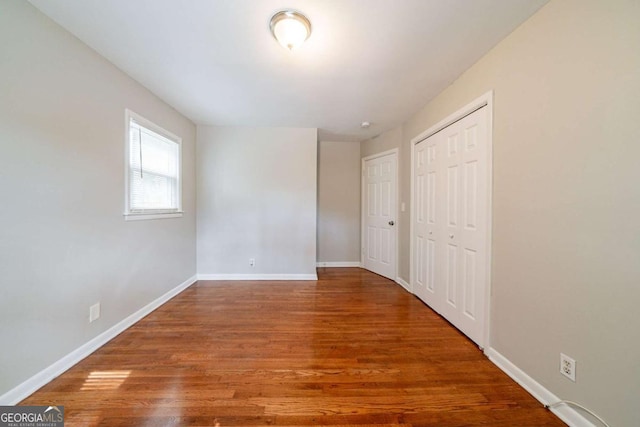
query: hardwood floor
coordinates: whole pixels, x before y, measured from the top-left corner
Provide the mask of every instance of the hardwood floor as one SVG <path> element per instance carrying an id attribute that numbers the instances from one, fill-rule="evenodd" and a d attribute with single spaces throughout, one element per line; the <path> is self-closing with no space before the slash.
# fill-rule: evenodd
<path id="1" fill-rule="evenodd" d="M 473 343 L 397 284 L 364 270 L 353 268 L 320 268 L 318 282 L 252 282 L 202 281 L 198 282 L 20 404 L 64 404 L 66 426 L 184 426 L 291 425 L 512 426 L 561 426 L 565 425 L 489 361 Z"/>

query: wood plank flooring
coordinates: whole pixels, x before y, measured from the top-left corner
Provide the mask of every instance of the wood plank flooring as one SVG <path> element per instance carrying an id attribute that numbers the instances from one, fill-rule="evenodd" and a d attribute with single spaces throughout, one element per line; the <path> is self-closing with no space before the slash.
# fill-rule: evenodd
<path id="1" fill-rule="evenodd" d="M 417 299 L 391 281 L 357 268 L 320 268 L 318 282 L 247 282 L 201 281 L 191 287 L 21 403 L 27 405 L 64 404 L 67 426 L 284 426 L 305 425 L 362 426 L 561 426 L 565 425 L 484 357 L 475 345 Z"/>

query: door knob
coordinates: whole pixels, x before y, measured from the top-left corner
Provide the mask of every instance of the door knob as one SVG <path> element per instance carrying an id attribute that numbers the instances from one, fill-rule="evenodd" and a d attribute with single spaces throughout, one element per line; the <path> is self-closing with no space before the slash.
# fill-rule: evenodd
<path id="1" fill-rule="evenodd" d="M 390 221 L 387 223 L 391 226 L 392 226 L 396 223 L 393 221 L 394 220 Z"/>
<path id="2" fill-rule="evenodd" d="M 452 239 L 455 237 L 453 236 L 455 235 L 451 234 L 448 236 Z"/>

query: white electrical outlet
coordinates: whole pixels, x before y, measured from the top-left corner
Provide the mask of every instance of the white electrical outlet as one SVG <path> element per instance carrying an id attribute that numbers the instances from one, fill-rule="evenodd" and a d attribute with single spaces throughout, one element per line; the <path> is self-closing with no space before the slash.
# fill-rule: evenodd
<path id="1" fill-rule="evenodd" d="M 96 320 L 100 317 L 100 304 L 99 302 L 89 307 L 91 308 L 90 309 L 89 316 L 89 321 L 90 323 Z"/>
<path id="2" fill-rule="evenodd" d="M 255 260 L 254 258 L 250 258 L 249 261 L 249 265 L 252 267 L 256 266 L 255 265 Z"/>
<path id="3" fill-rule="evenodd" d="M 575 383 L 576 380 L 576 361 L 570 357 L 562 353 L 560 355 L 560 373 L 568 378 Z"/>

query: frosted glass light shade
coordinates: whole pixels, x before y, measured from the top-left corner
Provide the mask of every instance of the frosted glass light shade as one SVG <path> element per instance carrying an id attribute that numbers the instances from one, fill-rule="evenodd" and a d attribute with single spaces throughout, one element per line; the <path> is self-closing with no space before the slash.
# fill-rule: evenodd
<path id="1" fill-rule="evenodd" d="M 276 40 L 284 47 L 290 50 L 293 50 L 301 46 L 311 34 L 311 25 L 309 21 L 305 16 L 298 12 L 290 10 L 285 10 L 277 13 L 271 18 L 270 25 L 271 32 Z"/>

